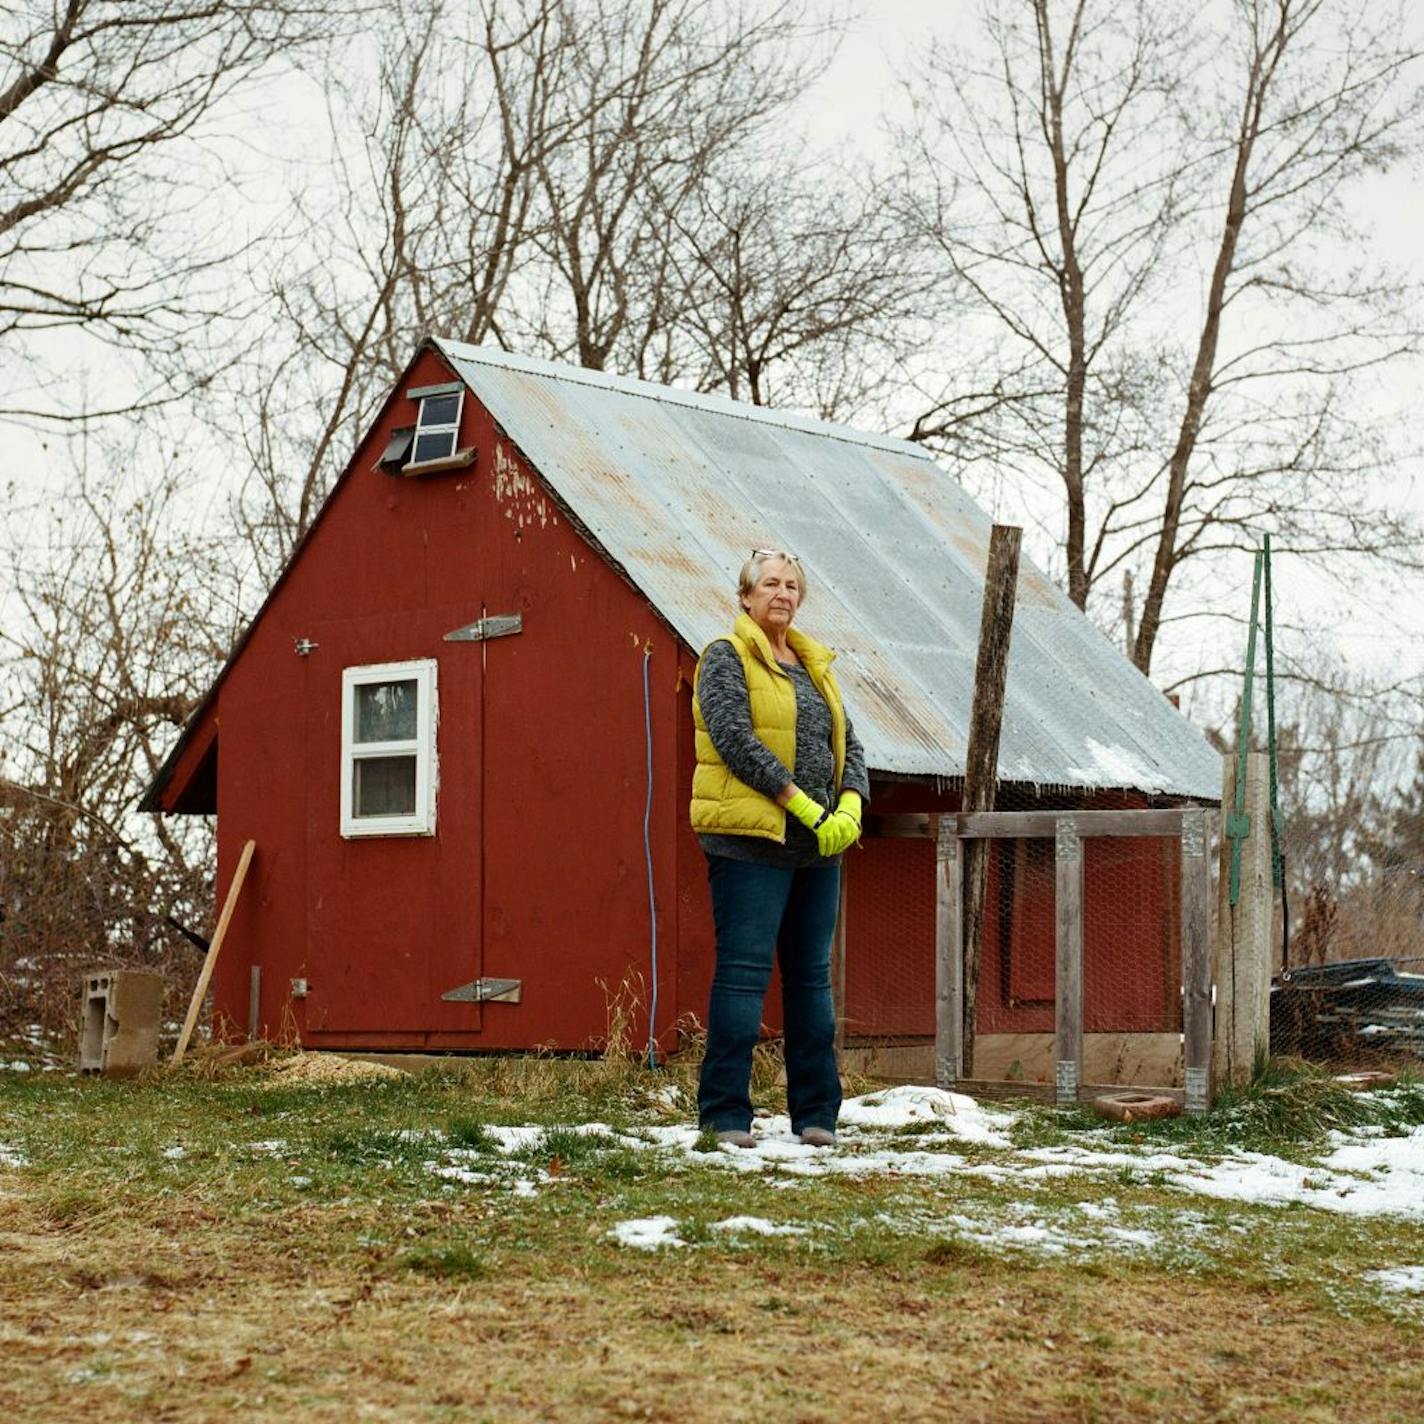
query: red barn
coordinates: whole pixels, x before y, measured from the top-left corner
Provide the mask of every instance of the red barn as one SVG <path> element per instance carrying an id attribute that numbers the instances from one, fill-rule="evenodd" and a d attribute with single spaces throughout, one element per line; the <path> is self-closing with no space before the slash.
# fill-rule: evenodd
<path id="1" fill-rule="evenodd" d="M 226 888 L 247 839 L 258 847 L 213 982 L 219 1021 L 270 1035 L 292 1022 L 308 1047 L 433 1051 L 595 1047 L 607 1029 L 608 995 L 638 976 L 664 1047 L 680 1015 L 704 1013 L 713 949 L 703 859 L 686 820 L 693 755 L 690 682 L 699 648 L 732 624 L 736 570 L 752 547 L 789 547 L 805 561 L 811 584 L 801 623 L 839 653 L 837 673 L 870 762 L 876 812 L 954 809 L 963 762 L 990 519 L 917 446 L 784 413 L 435 339 L 418 352 L 146 795 L 145 809 L 218 816 L 218 884 Z M 1000 759 L 1001 806 L 1129 806 L 1218 797 L 1218 762 L 1201 737 L 1037 569 L 1021 566 Z M 871 840 L 848 858 L 845 1015 L 850 1039 L 916 1044 L 933 1033 L 933 848 L 925 841 Z M 1174 1033 L 1179 1029 L 1173 863 L 1159 841 L 1095 843 L 1087 861 L 1086 1030 L 1103 1033 Z M 1023 841 L 994 856 L 979 1022 L 984 1033 L 1039 1035 L 1052 1024 L 1053 876 Z M 252 968 L 260 970 L 255 1023 L 248 1025 Z"/>

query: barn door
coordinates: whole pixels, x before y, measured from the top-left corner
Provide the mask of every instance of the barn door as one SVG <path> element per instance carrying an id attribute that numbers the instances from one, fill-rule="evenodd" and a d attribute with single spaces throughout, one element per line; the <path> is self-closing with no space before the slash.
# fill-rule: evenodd
<path id="1" fill-rule="evenodd" d="M 315 1042 L 340 1040 L 356 1046 L 422 1047 L 434 1036 L 442 1046 L 457 1046 L 451 1035 L 479 1034 L 482 1004 L 442 998 L 482 974 L 482 677 L 480 648 L 445 641 L 443 635 L 470 618 L 468 607 L 336 621 L 311 630 L 307 669 L 307 1034 Z"/>

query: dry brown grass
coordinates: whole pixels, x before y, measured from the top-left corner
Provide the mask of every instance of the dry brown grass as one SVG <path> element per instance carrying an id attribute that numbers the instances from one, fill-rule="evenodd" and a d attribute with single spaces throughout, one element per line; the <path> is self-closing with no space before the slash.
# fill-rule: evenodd
<path id="1" fill-rule="evenodd" d="M 1180 1222 L 1181 1200 L 1152 1180 L 1028 1184 L 873 1176 L 798 1182 L 731 1173 L 693 1153 L 675 1161 L 579 1135 L 571 1125 L 606 1119 L 629 1127 L 688 1114 L 696 1062 L 639 1075 L 617 1054 L 608 1059 L 492 1058 L 366 1084 L 284 1081 L 267 1063 L 208 1076 L 195 1067 L 135 1083 L 0 1075 L 0 1137 L 16 1166 L 0 1169 L 0 1421 L 293 1420 L 841 1420 L 1390 1420 L 1415 1418 L 1424 1389 L 1424 1321 L 1359 1279 L 1365 1271 L 1423 1260 L 1424 1226 L 1196 1203 Z M 1123 1225 L 1147 1225 L 1160 1244 L 1147 1253 L 1114 1249 L 1105 1235 L 1068 1254 L 990 1248 L 952 1223 L 1020 1224 L 1024 1208 L 1081 1236 L 1080 1196 L 1119 1200 Z M 614 1242 L 615 1222 L 669 1213 L 688 1245 L 649 1255 Z M 715 1227 L 744 1212 L 803 1226 L 800 1236 L 730 1237 Z M 515 1152 L 490 1148 L 487 1125 L 538 1123 L 546 1135 Z M 430 1157 L 493 1172 L 457 1184 L 430 1174 Z"/>
<path id="2" fill-rule="evenodd" d="M 941 1245 L 911 1264 L 871 1270 L 862 1263 L 740 1256 L 601 1256 L 580 1239 L 568 1251 L 518 1257 L 484 1279 L 455 1283 L 398 1273 L 379 1249 L 357 1264 L 311 1250 L 329 1214 L 344 1234 L 364 1208 L 314 1208 L 241 1231 L 201 1206 L 176 1203 L 142 1224 L 105 1212 L 74 1225 L 49 1219 L 32 1201 L 0 1186 L 0 1353 L 0 1415 L 9 1421 L 250 1420 L 571 1420 L 635 1418 L 668 1421 L 946 1419 L 1001 1421 L 1113 1419 L 1359 1421 L 1416 1419 L 1424 1372 L 1417 1328 L 1379 1320 L 1342 1320 L 1276 1290 L 993 1259 Z"/>

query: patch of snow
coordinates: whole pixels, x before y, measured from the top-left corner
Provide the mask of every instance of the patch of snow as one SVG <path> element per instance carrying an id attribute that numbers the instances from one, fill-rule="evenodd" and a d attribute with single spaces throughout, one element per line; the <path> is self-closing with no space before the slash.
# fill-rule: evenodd
<path id="1" fill-rule="evenodd" d="M 1156 1234 L 1148 1230 L 1127 1228 L 1116 1226 L 1108 1226 L 1105 1233 L 1108 1238 L 1128 1244 L 1150 1248 L 1158 1244 L 1159 1239 Z"/>
<path id="2" fill-rule="evenodd" d="M 1187 1173 L 1172 1179 L 1172 1185 L 1222 1199 L 1277 1205 L 1296 1202 L 1320 1209 L 1355 1215 L 1397 1215 L 1424 1220 L 1424 1127 L 1418 1127 L 1406 1136 L 1354 1140 L 1336 1135 L 1340 1144 L 1317 1165 L 1303 1166 L 1266 1155 L 1238 1150 L 1214 1165 L 1193 1164 Z"/>
<path id="3" fill-rule="evenodd" d="M 303 1188 L 311 1184 L 312 1178 L 306 1175 L 294 1175 L 288 1179 L 291 1185 L 298 1188 Z"/>
<path id="4" fill-rule="evenodd" d="M 683 1246 L 688 1244 L 676 1234 L 677 1222 L 674 1217 L 662 1215 L 648 1218 L 617 1222 L 608 1234 L 623 1245 L 646 1250 L 655 1250 L 667 1246 Z"/>
<path id="5" fill-rule="evenodd" d="M 1139 759 L 1126 747 L 1106 745 L 1089 736 L 1086 740 L 1086 748 L 1092 759 L 1092 766 L 1085 768 L 1069 767 L 1069 775 L 1093 785 L 1107 785 L 1158 789 L 1163 781 L 1160 770 Z"/>
<path id="6" fill-rule="evenodd" d="M 0 1142 L 0 1167 L 21 1168 L 29 1165 L 28 1159 L 19 1149 Z"/>
<path id="7" fill-rule="evenodd" d="M 285 1139 L 272 1139 L 253 1142 L 246 1144 L 247 1150 L 253 1153 L 262 1154 L 277 1154 L 286 1150 L 288 1145 Z"/>
<path id="8" fill-rule="evenodd" d="M 429 1162 L 427 1169 L 433 1174 L 442 1178 L 470 1184 L 489 1182 L 497 1179 L 489 1173 L 473 1170 L 456 1165 L 441 1165 Z"/>
<path id="9" fill-rule="evenodd" d="M 1051 1254 L 1061 1254 L 1071 1247 L 1085 1248 L 1094 1244 L 1087 1239 L 1070 1235 L 1050 1226 L 1040 1218 L 1018 1223 L 989 1221 L 956 1214 L 943 1219 L 942 1226 L 950 1228 L 952 1234 L 990 1249 L 1011 1248 L 1031 1248 Z"/>
<path id="10" fill-rule="evenodd" d="M 735 1216 L 711 1224 L 710 1229 L 715 1231 L 739 1233 L 749 1232 L 764 1236 L 793 1235 L 806 1235 L 806 1228 L 789 1224 L 777 1224 L 766 1219 L 752 1216 Z"/>
<path id="11" fill-rule="evenodd" d="M 1240 1150 L 1200 1157 L 1183 1145 L 1168 1152 L 1150 1144 L 1134 1147 L 1114 1140 L 1108 1129 L 1074 1135 L 1072 1143 L 1014 1150 L 1007 1132 L 1018 1115 L 1012 1109 L 986 1109 L 967 1097 L 935 1088 L 902 1086 L 848 1100 L 842 1112 L 839 1150 L 828 1151 L 801 1144 L 785 1114 L 758 1113 L 752 1125 L 756 1146 L 749 1150 L 724 1145 L 714 1152 L 698 1152 L 699 1130 L 691 1124 L 661 1123 L 618 1131 L 599 1121 L 568 1125 L 568 1131 L 605 1137 L 613 1143 L 650 1156 L 660 1170 L 706 1167 L 758 1175 L 772 1188 L 789 1189 L 812 1178 L 974 1178 L 1032 1191 L 1050 1180 L 1122 1174 L 1136 1180 L 1155 1179 L 1188 1194 L 1267 1206 L 1295 1203 L 1338 1212 L 1424 1217 L 1424 1126 L 1405 1136 L 1385 1137 L 1376 1126 L 1331 1134 L 1324 1159 L 1310 1167 Z M 491 1176 L 489 1154 L 454 1147 L 444 1149 L 426 1169 L 449 1182 L 506 1184 L 517 1196 L 536 1197 L 539 1187 L 559 1179 L 516 1163 L 501 1163 Z M 1099 1245 L 1151 1248 L 1166 1237 L 1119 1223 L 1116 1201 L 1080 1202 L 1075 1217 Z M 488 1126 L 489 1141 L 506 1155 L 541 1142 L 547 1126 Z M 1080 1238 L 1035 1221 L 1017 1222 L 1006 1242 L 1030 1245 L 1041 1226 L 1056 1249 L 1077 1243 Z M 1192 1212 L 1178 1210 L 1168 1225 L 1199 1236 L 1205 1228 Z M 967 1145 L 995 1149 L 988 1159 L 971 1160 L 954 1147 Z M 998 1239 L 1007 1229 L 978 1223 L 974 1229 Z M 920 1124 L 932 1131 L 892 1136 L 895 1129 Z M 253 1151 L 279 1150 L 285 1143 L 253 1144 Z M 1212 1229 L 1249 1230 L 1219 1221 Z"/>
<path id="12" fill-rule="evenodd" d="M 904 1085 L 847 1100 L 842 1106 L 839 1123 L 853 1127 L 892 1128 L 934 1121 L 946 1132 L 963 1140 L 993 1146 L 1009 1146 L 1008 1139 L 1001 1130 L 1013 1122 L 1013 1114 L 984 1108 L 972 1098 L 935 1087 Z"/>
<path id="13" fill-rule="evenodd" d="M 31 1071 L 31 1065 L 25 1060 L 16 1059 L 6 1064 L 0 1064 L 0 1068 L 7 1068 L 9 1072 L 22 1073 L 27 1073 Z"/>
<path id="14" fill-rule="evenodd" d="M 537 1143 L 544 1136 L 545 1128 L 540 1126 L 508 1126 L 486 1125 L 485 1132 L 501 1152 L 508 1153 L 524 1149 Z"/>
<path id="15" fill-rule="evenodd" d="M 1082 1202 L 1077 1204 L 1077 1211 L 1091 1219 L 1101 1219 L 1117 1215 L 1117 1205 L 1113 1199 L 1105 1199 L 1100 1202 Z"/>
<path id="16" fill-rule="evenodd" d="M 1384 1269 L 1366 1273 L 1366 1278 L 1374 1281 L 1387 1290 L 1404 1293 L 1424 1293 L 1424 1265 Z"/>
<path id="17" fill-rule="evenodd" d="M 1149 1148 L 1141 1151 L 1096 1149 L 1072 1144 L 1048 1147 L 1024 1149 L 1015 1155 L 1020 1158 L 1032 1161 L 1103 1170 L 1128 1168 L 1145 1173 L 1187 1170 L 1193 1164 L 1177 1154 L 1152 1152 Z"/>
<path id="18" fill-rule="evenodd" d="M 187 1154 L 185 1148 L 180 1145 L 174 1145 L 164 1149 L 163 1156 L 168 1160 L 180 1160 L 185 1158 Z"/>

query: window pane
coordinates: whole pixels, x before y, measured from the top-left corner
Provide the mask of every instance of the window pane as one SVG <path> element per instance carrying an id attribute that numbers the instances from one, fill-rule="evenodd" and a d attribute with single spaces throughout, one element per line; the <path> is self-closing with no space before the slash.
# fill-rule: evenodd
<path id="1" fill-rule="evenodd" d="M 358 743 L 413 740 L 417 737 L 417 710 L 418 696 L 416 679 L 359 685 L 354 688 L 356 699 L 354 740 Z"/>
<path id="2" fill-rule="evenodd" d="M 446 458 L 454 454 L 457 432 L 449 431 L 435 434 L 420 434 L 417 439 L 413 459 L 414 463 Z"/>
<path id="3" fill-rule="evenodd" d="M 419 416 L 419 424 L 422 429 L 428 427 L 453 424 L 456 420 L 460 399 L 458 395 L 448 395 L 423 399 Z"/>
<path id="4" fill-rule="evenodd" d="M 356 817 L 411 815 L 416 811 L 416 756 L 405 756 L 358 759 L 353 764 L 353 808 Z"/>

